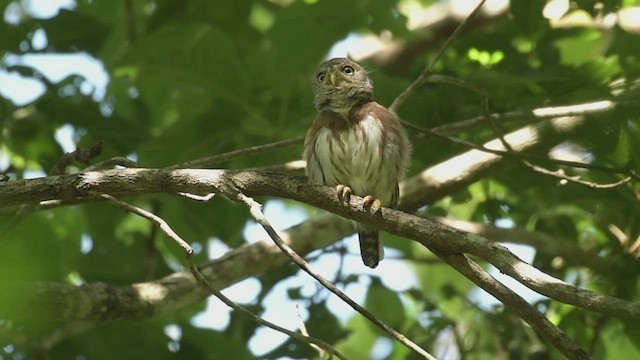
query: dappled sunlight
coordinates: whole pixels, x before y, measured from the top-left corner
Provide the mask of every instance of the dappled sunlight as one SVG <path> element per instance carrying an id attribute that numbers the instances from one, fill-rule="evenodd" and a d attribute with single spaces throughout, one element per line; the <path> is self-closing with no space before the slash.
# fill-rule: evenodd
<path id="1" fill-rule="evenodd" d="M 132 358 L 298 359 L 302 358 L 378 359 L 416 357 L 448 360 L 516 355 L 523 358 L 640 358 L 638 337 L 625 323 L 640 320 L 640 305 L 634 302 L 639 277 L 640 229 L 638 222 L 640 132 L 638 35 L 640 31 L 640 4 L 631 1 L 487 0 L 474 16 L 468 17 L 480 0 L 415 0 L 342 2 L 338 0 L 156 1 L 63 0 L 10 0 L 0 7 L 0 285 L 0 359 L 55 358 L 93 359 Z M 383 188 L 385 209 L 367 218 L 363 206 L 334 193 L 307 182 L 302 150 L 312 142 L 303 135 L 314 123 L 323 128 L 325 142 L 332 135 L 336 142 L 315 144 L 329 155 L 320 170 L 334 167 L 356 181 L 360 187 Z M 383 232 L 385 257 L 375 269 L 364 266 L 352 218 Z M 386 104 L 400 119 L 413 148 L 408 176 L 385 184 L 386 170 L 403 168 L 405 159 L 387 155 L 402 129 L 388 126 L 396 116 L 370 104 Z M 286 257 L 266 232 L 266 219 L 284 241 L 310 264 Z M 363 91 L 342 91 L 357 69 L 367 70 Z M 357 62 L 339 60 L 331 75 L 314 69 L 323 59 L 346 56 Z M 331 83 L 321 100 L 313 101 L 320 83 Z M 317 341 L 302 337 L 304 327 Z"/>

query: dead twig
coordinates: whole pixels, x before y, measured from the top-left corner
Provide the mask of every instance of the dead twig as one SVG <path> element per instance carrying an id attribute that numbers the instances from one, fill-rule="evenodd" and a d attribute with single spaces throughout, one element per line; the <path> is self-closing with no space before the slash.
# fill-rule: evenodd
<path id="1" fill-rule="evenodd" d="M 65 173 L 67 167 L 71 165 L 72 163 L 77 162 L 85 164 L 89 164 L 95 157 L 99 156 L 103 149 L 104 141 L 99 140 L 89 148 L 78 148 L 74 151 L 69 153 L 65 153 L 54 165 L 50 172 L 50 175 L 60 175 Z"/>

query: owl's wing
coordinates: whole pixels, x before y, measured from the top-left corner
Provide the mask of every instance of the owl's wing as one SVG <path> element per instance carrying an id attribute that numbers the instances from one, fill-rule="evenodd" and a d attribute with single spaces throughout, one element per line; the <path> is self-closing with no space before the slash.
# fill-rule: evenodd
<path id="1" fill-rule="evenodd" d="M 399 185 L 396 183 L 394 191 L 392 195 L 391 201 L 389 205 L 390 208 L 397 209 L 398 202 L 399 198 Z"/>

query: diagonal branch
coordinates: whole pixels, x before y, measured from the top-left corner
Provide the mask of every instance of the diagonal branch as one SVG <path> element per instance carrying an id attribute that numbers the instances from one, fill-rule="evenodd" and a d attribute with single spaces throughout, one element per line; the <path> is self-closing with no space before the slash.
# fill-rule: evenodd
<path id="1" fill-rule="evenodd" d="M 444 254 L 436 252 L 434 253 L 451 266 L 478 286 L 501 301 L 504 305 L 510 309 L 531 326 L 535 331 L 552 344 L 569 359 L 591 359 L 590 355 L 560 329 L 552 323 L 542 314 L 520 296 L 515 293 L 493 277 L 478 265 L 463 254 Z"/>
<path id="2" fill-rule="evenodd" d="M 442 194 L 450 194 L 482 178 L 491 170 L 495 169 L 505 158 L 500 155 L 474 149 L 460 154 L 428 168 L 407 179 L 401 186 L 401 196 L 399 208 L 407 212 L 413 212 L 422 206 L 429 204 L 442 197 Z M 588 119 L 580 116 L 568 117 L 555 118 L 532 125 L 525 126 L 506 135 L 505 138 L 514 150 L 521 152 L 527 151 L 531 152 L 549 148 L 564 140 L 571 134 L 581 128 Z M 505 150 L 499 138 L 483 143 L 484 148 L 501 151 Z"/>
<path id="3" fill-rule="evenodd" d="M 608 188 L 621 185 L 638 176 L 628 167 L 614 168 L 584 162 L 580 162 L 557 159 L 543 156 L 515 151 L 507 141 L 502 134 L 498 134 L 498 139 L 506 150 L 499 150 L 493 149 L 464 140 L 442 134 L 438 131 L 418 126 L 410 123 L 404 122 L 405 126 L 437 138 L 443 139 L 449 142 L 488 153 L 521 160 L 529 167 L 538 172 L 548 175 L 552 175 L 568 181 L 572 181 L 595 188 Z M 615 174 L 632 174 L 623 181 L 613 184 L 605 184 L 601 185 L 579 180 L 579 178 L 570 177 L 563 174 L 554 173 L 543 168 L 533 165 L 526 159 L 533 160 L 571 167 L 578 168 L 595 170 Z M 489 115 L 490 123 L 496 125 Z"/>
<path id="4" fill-rule="evenodd" d="M 318 346 L 341 359 L 346 360 L 344 356 L 330 345 L 322 340 L 294 332 L 261 318 L 242 306 L 234 302 L 228 298 L 218 290 L 212 287 L 209 282 L 192 262 L 193 248 L 175 232 L 164 219 L 150 212 L 122 201 L 107 194 L 99 195 L 115 205 L 150 221 L 159 226 L 162 231 L 185 251 L 189 269 L 196 280 L 206 289 L 220 300 L 226 305 L 246 316 L 260 325 L 265 326 L 308 344 Z"/>
<path id="5" fill-rule="evenodd" d="M 327 289 L 333 293 L 372 323 L 381 329 L 402 344 L 424 359 L 435 360 L 433 356 L 400 333 L 383 322 L 377 317 L 354 301 L 350 298 L 333 284 L 311 268 L 309 264 L 299 255 L 285 243 L 268 221 L 261 210 L 262 205 L 239 191 L 235 191 L 226 195 L 238 202 L 245 204 L 253 218 L 262 226 L 279 249 L 284 253 L 299 267 L 315 279 Z"/>
<path id="6" fill-rule="evenodd" d="M 436 64 L 443 55 L 445 51 L 456 39 L 469 22 L 475 17 L 484 4 L 486 0 L 481 0 L 476 7 L 458 26 L 441 47 L 434 57 L 417 78 L 399 95 L 398 95 L 389 108 L 392 112 L 397 112 L 398 108 L 408 99 L 410 95 L 418 89 L 428 78 Z"/>

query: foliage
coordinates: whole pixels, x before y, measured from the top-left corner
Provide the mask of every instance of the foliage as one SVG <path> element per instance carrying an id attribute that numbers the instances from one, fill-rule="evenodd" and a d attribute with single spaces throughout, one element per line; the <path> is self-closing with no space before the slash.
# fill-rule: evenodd
<path id="1" fill-rule="evenodd" d="M 397 11 L 411 0 L 225 1 L 136 1 L 78 0 L 73 9 L 63 9 L 50 18 L 35 18 L 25 11 L 26 2 L 4 3 L 5 19 L 0 25 L 1 70 L 37 80 L 46 86 L 43 94 L 25 105 L 12 102 L 12 88 L 0 100 L 2 171 L 17 180 L 39 169 L 47 173 L 64 153 L 54 134 L 64 125 L 72 125 L 77 146 L 87 148 L 99 140 L 106 142 L 100 160 L 130 154 L 144 167 L 162 167 L 215 154 L 303 135 L 314 116 L 309 76 L 335 43 L 352 34 L 392 33 L 395 41 L 422 46 L 400 58 L 372 58 L 362 61 L 372 69 L 379 103 L 388 104 L 418 75 L 445 39 L 436 31 L 407 31 L 407 13 Z M 509 15 L 487 18 L 457 39 L 436 66 L 435 72 L 460 78 L 487 91 L 491 111 L 496 113 L 607 100 L 622 104 L 613 111 L 589 116 L 587 124 L 559 147 L 566 154 L 598 166 L 638 170 L 640 149 L 640 111 L 637 102 L 640 80 L 639 35 L 617 26 L 608 28 L 578 24 L 561 27 L 542 16 L 544 2 L 511 1 Z M 532 264 L 549 274 L 589 289 L 639 302 L 638 250 L 631 247 L 640 235 L 638 179 L 612 189 L 594 189 L 535 172 L 514 158 L 476 183 L 422 209 L 420 213 L 488 224 L 505 224 L 554 237 L 566 248 L 589 252 L 614 267 L 603 270 L 590 262 L 538 250 Z M 181 252 L 143 220 L 107 204 L 88 204 L 32 213 L 0 238 L 0 284 L 29 281 L 134 283 L 167 275 L 183 266 Z M 457 352 L 470 359 L 509 358 L 561 358 L 558 352 L 503 307 L 477 304 L 471 283 L 409 241 L 388 236 L 386 244 L 403 256 L 420 283 L 412 289 L 394 290 L 372 273 L 364 306 L 433 354 Z M 49 351 L 51 358 L 176 358 L 247 359 L 255 357 L 246 345 L 258 326 L 235 312 L 225 330 L 201 329 L 190 321 L 205 305 L 198 303 L 165 316 L 133 321 L 97 323 L 77 334 L 69 334 Z M 127 200 L 160 215 L 184 238 L 203 247 L 196 260 L 204 262 L 213 236 L 232 248 L 244 244 L 243 229 L 250 219 L 247 210 L 218 199 L 206 205 L 163 196 L 147 196 Z M 544 299 L 537 307 L 596 358 L 630 358 L 640 356 L 640 327 L 635 323 L 605 316 Z M 357 315 L 341 322 L 327 306 L 327 294 L 292 290 L 289 295 L 307 307 L 310 314 L 306 324 L 312 335 L 330 343 L 353 359 L 366 358 L 377 348 L 379 358 L 412 358 L 405 348 L 393 342 L 385 349 L 383 334 Z M 404 120 L 428 128 L 444 125 L 483 114 L 478 95 L 466 89 L 442 84 L 423 85 L 398 111 Z M 35 67 L 10 61 L 16 54 L 86 54 L 102 63 L 109 80 L 103 97 L 76 73 L 59 80 L 45 78 Z M 40 354 L 19 337 L 38 339 L 66 325 L 37 319 L 0 319 L 0 358 L 37 358 Z M 416 144 L 411 175 L 467 150 L 440 138 Z M 227 169 L 273 165 L 300 159 L 301 148 L 289 148 L 219 164 Z M 634 3 L 626 1 L 577 1 L 569 12 L 587 14 L 592 21 Z M 260 275 L 262 288 L 251 309 L 260 312 L 271 289 L 292 275 L 291 267 Z M 264 358 L 318 356 L 308 345 L 289 340 Z M 564 168 L 567 173 L 595 183 L 612 183 L 624 177 L 616 172 Z M 490 125 L 454 134 L 458 138 L 480 143 L 496 136 Z M 163 329 L 174 323 L 181 328 L 181 338 L 170 340 Z M 533 119 L 498 124 L 506 133 Z M 36 48 L 34 34 L 44 31 L 47 46 Z M 359 276 L 339 279 L 344 286 L 361 282 Z M 3 212 L 0 225 L 10 222 L 14 214 Z M 19 21 L 5 20 L 16 13 Z M 437 1 L 420 1 L 428 7 Z M 558 166 L 544 162 L 551 171 Z"/>

